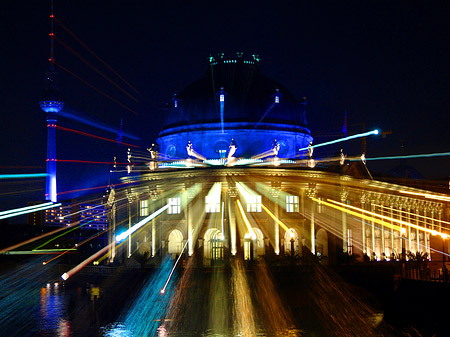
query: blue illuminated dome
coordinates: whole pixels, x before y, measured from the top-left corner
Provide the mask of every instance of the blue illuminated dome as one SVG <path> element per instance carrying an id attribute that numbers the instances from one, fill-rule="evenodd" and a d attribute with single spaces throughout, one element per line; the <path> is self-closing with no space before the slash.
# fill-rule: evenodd
<path id="1" fill-rule="evenodd" d="M 279 83 L 265 76 L 260 69 L 260 60 L 256 54 L 247 59 L 240 53 L 234 58 L 226 58 L 221 53 L 217 59 L 210 57 L 209 67 L 205 77 L 189 85 L 174 96 L 169 104 L 165 123 L 158 140 L 161 152 L 170 158 L 187 158 L 186 145 L 191 142 L 194 150 L 208 159 L 224 158 L 232 142 L 237 146 L 235 156 L 249 158 L 271 149 L 276 142 L 279 146 L 278 156 L 284 158 L 299 157 L 298 149 L 305 147 L 313 140 L 306 124 L 305 111 L 306 99 L 295 97 Z"/>

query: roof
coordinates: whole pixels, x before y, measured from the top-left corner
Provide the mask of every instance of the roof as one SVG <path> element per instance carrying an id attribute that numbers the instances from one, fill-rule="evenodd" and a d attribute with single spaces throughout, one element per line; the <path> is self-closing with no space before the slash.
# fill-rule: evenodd
<path id="1" fill-rule="evenodd" d="M 168 106 L 168 112 L 163 129 L 189 124 L 213 123 L 224 122 L 248 122 L 258 124 L 262 122 L 266 123 L 283 124 L 306 126 L 305 113 L 306 98 L 298 99 L 279 83 L 265 76 L 260 69 L 259 58 L 245 59 L 240 53 L 236 58 L 226 59 L 222 56 L 217 60 L 211 57 L 209 67 L 204 77 L 192 83 L 175 95 Z M 221 116 L 221 103 L 223 110 L 223 116 Z"/>

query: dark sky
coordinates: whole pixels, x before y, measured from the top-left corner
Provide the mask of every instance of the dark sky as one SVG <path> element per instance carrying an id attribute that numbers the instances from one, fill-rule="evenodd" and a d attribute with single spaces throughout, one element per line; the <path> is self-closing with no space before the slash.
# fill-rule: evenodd
<path id="1" fill-rule="evenodd" d="M 65 97 L 65 110 L 117 128 L 122 117 L 125 131 L 140 137 L 143 145 L 148 145 L 156 139 L 164 120 L 164 105 L 174 94 L 193 81 L 203 76 L 208 66 L 208 56 L 223 52 L 231 57 L 237 52 L 260 54 L 263 73 L 285 85 L 296 97 L 308 97 L 307 121 L 317 143 L 331 139 L 322 136 L 340 132 L 347 108 L 349 133 L 355 133 L 375 128 L 393 131 L 386 137 L 368 139 L 367 157 L 402 155 L 401 144 L 403 140 L 405 154 L 450 152 L 450 3 L 446 1 L 267 1 L 252 2 L 242 1 L 177 2 L 171 1 L 115 0 L 55 0 L 55 16 L 112 67 L 139 90 L 137 104 L 102 78 L 59 44 L 55 43 L 55 57 L 57 62 L 138 113 L 134 114 L 105 98 L 67 73 L 60 72 L 60 88 Z M 46 118 L 37 103 L 44 87 L 43 75 L 48 65 L 49 49 L 49 1 L 14 1 L 4 0 L 0 2 L 1 65 L 0 97 L 2 104 L 0 163 L 2 173 L 45 172 Z M 117 147 L 108 143 L 58 131 L 58 159 L 110 161 Z M 96 173 L 105 171 L 105 167 L 67 164 L 62 168 L 60 189 L 65 190 L 76 180 L 79 189 L 103 181 Z M 445 178 L 450 174 L 450 158 L 410 160 L 406 163 L 414 166 L 427 178 Z M 55 35 L 100 70 L 131 91 L 59 26 L 55 25 Z M 61 118 L 59 125 L 113 138 L 117 135 Z M 388 170 L 401 162 L 392 160 L 384 163 L 370 162 L 369 168 L 376 171 Z M 349 155 L 360 154 L 360 141 L 345 146 Z M 38 168 L 11 168 L 11 166 L 30 166 Z"/>

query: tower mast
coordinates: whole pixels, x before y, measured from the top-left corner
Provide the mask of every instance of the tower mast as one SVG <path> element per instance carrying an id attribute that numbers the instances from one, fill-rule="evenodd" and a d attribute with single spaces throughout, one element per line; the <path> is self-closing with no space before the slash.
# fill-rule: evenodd
<path id="1" fill-rule="evenodd" d="M 56 137 L 57 115 L 60 112 L 64 105 L 63 101 L 60 99 L 60 95 L 57 84 L 57 74 L 54 67 L 54 39 L 53 24 L 54 20 L 53 7 L 53 0 L 51 2 L 50 25 L 50 56 L 49 60 L 50 64 L 49 69 L 45 75 L 45 90 L 39 103 L 42 110 L 46 113 L 47 129 L 47 151 L 46 166 L 47 170 L 46 189 L 45 199 L 53 202 L 57 202 L 56 155 Z"/>

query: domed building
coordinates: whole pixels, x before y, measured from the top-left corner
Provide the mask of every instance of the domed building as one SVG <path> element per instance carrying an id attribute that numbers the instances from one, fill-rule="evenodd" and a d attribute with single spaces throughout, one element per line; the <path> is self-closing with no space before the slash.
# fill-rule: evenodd
<path id="1" fill-rule="evenodd" d="M 324 263 L 335 263 L 343 256 L 355 254 L 373 261 L 405 258 L 405 254 L 427 254 L 434 261 L 440 258 L 432 248 L 443 244 L 437 234 L 450 234 L 447 226 L 450 215 L 449 201 L 443 197 L 427 199 L 429 192 L 420 189 L 374 180 L 371 175 L 357 174 L 368 170 L 363 159 L 356 165 L 346 165 L 345 157 L 331 165 L 308 165 L 314 162 L 311 149 L 306 160 L 304 150 L 313 141 L 305 119 L 305 99 L 297 99 L 279 83 L 263 75 L 257 55 L 249 59 L 240 54 L 235 58 L 225 58 L 221 53 L 217 59 L 211 57 L 209 67 L 204 77 L 181 90 L 170 102 L 165 123 L 158 139 L 159 152 L 152 146 L 150 161 L 137 164 L 130 152 L 127 176 L 122 178 L 117 190 L 112 190 L 108 198 L 109 222 L 110 261 L 114 261 L 116 241 L 119 256 L 142 250 L 148 251 L 156 264 L 164 256 L 169 255 L 195 259 L 199 265 L 209 266 L 226 261 L 232 255 L 249 261 L 264 256 L 271 256 L 277 263 L 289 258 L 298 262 L 313 254 Z"/>
<path id="2" fill-rule="evenodd" d="M 186 158 L 186 147 L 189 143 L 194 151 L 209 160 L 225 158 L 230 150 L 230 144 L 235 147 L 234 157 L 249 159 L 277 147 L 277 153 L 280 158 L 297 158 L 300 154 L 298 150 L 305 147 L 313 140 L 306 123 L 305 112 L 306 98 L 298 99 L 279 83 L 265 76 L 260 69 L 260 58 L 255 54 L 250 60 L 239 53 L 233 58 L 227 58 L 221 53 L 217 59 L 210 57 L 209 67 L 204 77 L 189 85 L 174 96 L 168 106 L 168 111 L 164 126 L 158 138 L 161 153 L 169 159 Z"/>

